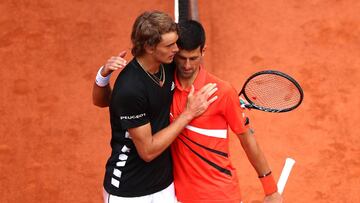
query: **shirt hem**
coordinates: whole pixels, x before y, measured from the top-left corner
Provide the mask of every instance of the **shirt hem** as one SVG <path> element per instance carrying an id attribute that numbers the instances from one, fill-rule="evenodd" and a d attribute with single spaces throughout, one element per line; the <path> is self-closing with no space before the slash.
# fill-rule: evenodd
<path id="1" fill-rule="evenodd" d="M 103 186 L 106 192 L 112 195 L 118 196 L 121 197 L 139 197 L 153 194 L 160 191 L 165 189 L 170 186 L 173 182 L 173 180 L 169 180 L 171 181 L 168 181 L 163 185 L 155 187 L 150 187 L 152 188 L 146 191 L 135 192 L 123 191 L 118 191 L 108 188 L 108 186 L 104 185 Z"/>

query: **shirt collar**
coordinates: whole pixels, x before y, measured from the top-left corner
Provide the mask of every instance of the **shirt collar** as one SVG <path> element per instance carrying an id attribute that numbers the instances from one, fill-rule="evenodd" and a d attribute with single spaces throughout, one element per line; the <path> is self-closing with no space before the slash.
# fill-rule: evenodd
<path id="1" fill-rule="evenodd" d="M 202 88 L 205 84 L 206 74 L 206 70 L 202 67 L 204 66 L 200 65 L 198 74 L 197 75 L 193 84 L 196 91 Z M 178 79 L 177 75 L 177 71 L 175 71 L 175 85 L 178 90 L 183 91 L 189 92 L 190 90 L 190 88 L 186 89 L 183 89 L 179 80 Z"/>

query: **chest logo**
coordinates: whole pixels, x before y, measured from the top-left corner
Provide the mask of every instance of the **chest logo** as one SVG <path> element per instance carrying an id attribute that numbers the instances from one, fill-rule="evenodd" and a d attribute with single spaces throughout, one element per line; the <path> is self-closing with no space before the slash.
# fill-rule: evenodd
<path id="1" fill-rule="evenodd" d="M 174 81 L 172 81 L 171 90 L 172 92 L 175 88 L 175 84 Z"/>

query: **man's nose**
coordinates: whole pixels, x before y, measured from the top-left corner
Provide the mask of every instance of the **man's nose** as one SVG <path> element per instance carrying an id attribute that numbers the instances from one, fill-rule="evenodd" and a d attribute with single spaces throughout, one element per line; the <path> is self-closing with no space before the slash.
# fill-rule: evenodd
<path id="1" fill-rule="evenodd" d="M 186 59 L 185 66 L 186 70 L 187 69 L 191 67 L 190 60 L 191 59 Z"/>
<path id="2" fill-rule="evenodd" d="M 175 53 L 179 51 L 179 49 L 176 43 L 175 44 L 173 49 L 173 53 L 174 51 Z"/>

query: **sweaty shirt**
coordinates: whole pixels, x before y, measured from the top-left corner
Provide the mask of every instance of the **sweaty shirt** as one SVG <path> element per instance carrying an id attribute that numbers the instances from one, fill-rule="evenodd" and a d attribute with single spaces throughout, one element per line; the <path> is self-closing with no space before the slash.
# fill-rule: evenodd
<path id="1" fill-rule="evenodd" d="M 176 195 L 179 201 L 183 203 L 214 202 L 224 202 L 228 203 L 235 202 L 240 202 L 241 198 L 240 190 L 235 169 L 230 162 L 229 146 L 228 127 L 230 127 L 234 133 L 239 134 L 244 132 L 247 128 L 245 125 L 246 118 L 242 111 L 236 91 L 229 83 L 223 81 L 208 73 L 202 66 L 194 82 L 195 90 L 199 90 L 204 85 L 208 83 L 217 83 L 218 91 L 214 94 L 219 97 L 215 102 L 211 104 L 205 113 L 191 121 L 173 143 L 171 147 L 174 164 L 174 179 Z M 186 105 L 186 101 L 189 90 L 182 89 L 175 75 L 175 82 L 176 86 L 171 107 L 172 119 L 175 119 L 182 112 Z"/>
<path id="2" fill-rule="evenodd" d="M 172 92 L 174 88 L 174 83 L 173 79 L 174 71 L 174 65 L 164 65 L 165 75 L 165 83 L 162 88 L 154 82 L 134 58 L 124 69 L 117 78 L 113 89 L 110 105 L 110 119 L 112 132 L 111 145 L 112 150 L 111 155 L 107 162 L 104 183 L 104 187 L 107 192 L 114 195 L 124 197 L 135 197 L 147 195 L 157 192 L 166 188 L 173 182 L 172 167 L 172 162 L 170 149 L 167 149 L 156 158 L 150 162 L 146 162 L 141 159 L 129 134 L 127 129 L 134 128 L 150 123 L 152 132 L 154 134 L 169 125 L 169 111 L 172 99 Z"/>

